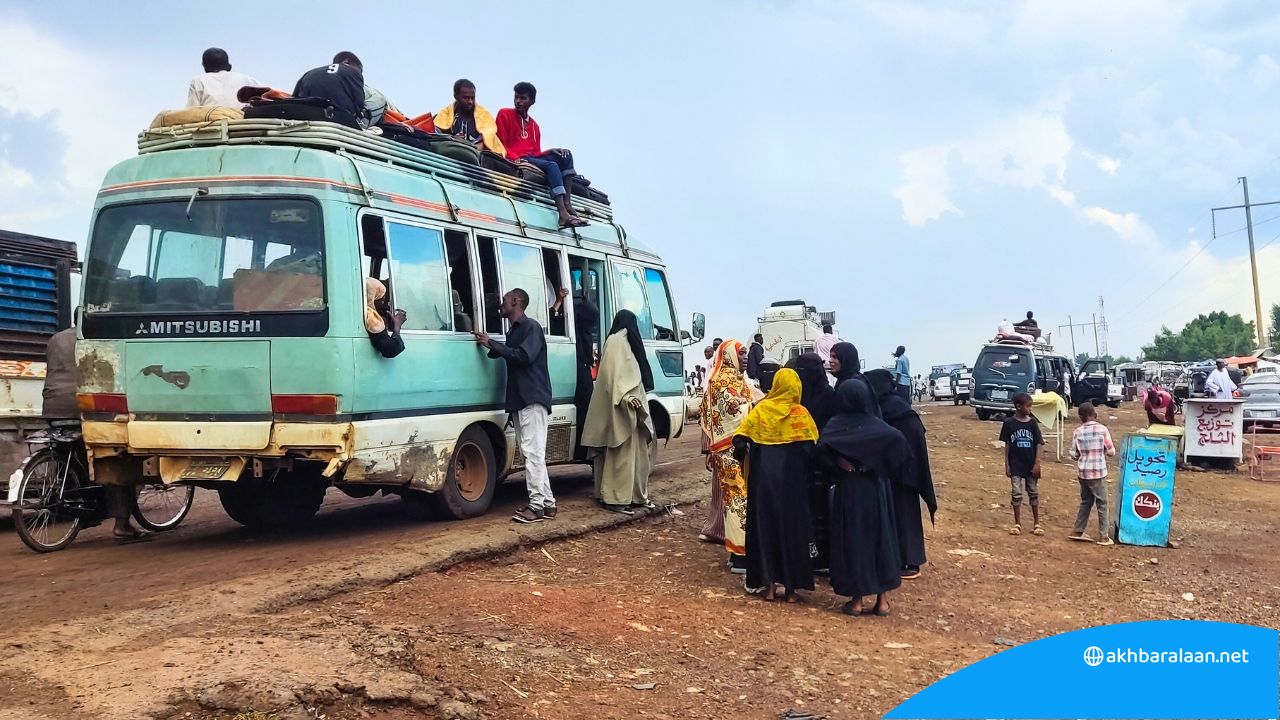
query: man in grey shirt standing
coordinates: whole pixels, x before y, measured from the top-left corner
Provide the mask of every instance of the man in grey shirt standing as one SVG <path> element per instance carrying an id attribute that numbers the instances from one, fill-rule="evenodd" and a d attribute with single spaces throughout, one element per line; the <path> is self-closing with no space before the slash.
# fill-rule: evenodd
<path id="1" fill-rule="evenodd" d="M 544 330 L 536 320 L 526 314 L 530 299 L 527 291 L 517 288 L 504 295 L 500 309 L 500 315 L 510 321 L 505 343 L 491 338 L 485 333 L 474 333 L 477 343 L 489 350 L 489 358 L 505 360 L 507 367 L 505 410 L 515 419 L 517 440 L 524 456 L 528 504 L 513 515 L 514 522 L 533 523 L 556 518 L 557 511 L 555 499 L 550 485 L 545 456 L 552 397 Z"/>

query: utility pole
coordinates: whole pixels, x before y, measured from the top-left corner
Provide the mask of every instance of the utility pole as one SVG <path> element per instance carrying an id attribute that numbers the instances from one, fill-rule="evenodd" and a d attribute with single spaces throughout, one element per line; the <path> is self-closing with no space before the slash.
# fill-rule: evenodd
<path id="1" fill-rule="evenodd" d="M 1256 326 L 1258 347 L 1266 347 L 1264 319 L 1260 294 L 1255 246 L 1251 213 L 1251 207 L 1280 204 L 1280 201 L 1253 204 L 1250 202 L 1247 181 L 1247 177 L 1242 176 L 1237 179 L 1242 184 L 1244 200 L 1243 205 L 1214 208 L 1210 212 L 1222 210 L 1237 209 L 1243 208 L 1245 212 L 1253 286 L 1253 294 L 1256 316 Z M 1215 237 L 1216 235 L 1216 215 L 1215 217 Z"/>
<path id="2" fill-rule="evenodd" d="M 1064 328 L 1070 329 L 1071 337 L 1072 358 L 1073 362 L 1077 356 L 1077 352 L 1075 344 L 1074 329 L 1076 327 L 1086 328 L 1090 326 L 1093 330 L 1095 341 L 1095 355 L 1098 357 L 1103 357 L 1104 349 L 1102 338 L 1106 331 L 1105 319 L 1100 320 L 1097 313 L 1094 313 L 1092 321 L 1088 323 L 1083 322 L 1078 324 L 1074 323 L 1070 314 L 1068 317 L 1068 324 L 1058 326 L 1059 333 Z M 1098 329 L 1102 327 L 1101 333 Z"/>

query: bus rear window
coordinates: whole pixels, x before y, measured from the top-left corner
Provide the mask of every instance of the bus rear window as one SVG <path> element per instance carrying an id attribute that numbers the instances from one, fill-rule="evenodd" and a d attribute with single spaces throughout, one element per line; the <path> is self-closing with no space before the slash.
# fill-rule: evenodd
<path id="1" fill-rule="evenodd" d="M 301 311 L 324 308 L 324 268 L 323 235 L 319 206 L 306 199 L 197 198 L 192 204 L 179 200 L 108 207 L 99 214 L 93 230 L 85 271 L 86 313 L 155 313 Z"/>
<path id="2" fill-rule="evenodd" d="M 1031 370 L 1031 358 L 1029 354 L 1014 351 L 990 349 L 982 352 L 974 369 L 974 373 L 989 373 L 1005 377 L 1024 377 L 1029 375 Z"/>

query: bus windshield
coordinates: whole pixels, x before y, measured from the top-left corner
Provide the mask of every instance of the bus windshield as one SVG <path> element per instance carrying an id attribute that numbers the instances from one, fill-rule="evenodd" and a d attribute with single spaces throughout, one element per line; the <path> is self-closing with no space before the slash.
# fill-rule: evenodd
<path id="1" fill-rule="evenodd" d="M 974 373 L 994 374 L 1006 378 L 1024 378 L 1030 375 L 1032 361 L 1029 353 L 1016 349 L 988 348 L 983 350 L 974 368 Z"/>
<path id="2" fill-rule="evenodd" d="M 290 311 L 320 310 L 324 307 L 324 269 L 323 236 L 319 205 L 304 198 L 203 198 L 194 201 L 178 200 L 113 206 L 101 210 L 94 227 L 85 268 L 85 313 L 95 314 L 132 312 L 159 313 Z"/>

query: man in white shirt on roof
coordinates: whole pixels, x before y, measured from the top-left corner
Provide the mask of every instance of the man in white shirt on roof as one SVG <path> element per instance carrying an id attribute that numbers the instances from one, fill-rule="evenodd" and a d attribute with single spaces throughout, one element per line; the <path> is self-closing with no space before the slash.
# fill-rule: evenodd
<path id="1" fill-rule="evenodd" d="M 825 365 L 829 365 L 830 361 L 832 348 L 842 340 L 834 333 L 832 324 L 823 324 L 823 334 L 815 341 L 815 351 L 819 356 Z"/>
<path id="2" fill-rule="evenodd" d="M 237 94 L 241 87 L 250 86 L 257 87 L 261 84 L 255 79 L 242 73 L 232 71 L 228 56 L 225 50 L 218 48 L 209 48 L 202 54 L 202 64 L 205 72 L 192 80 L 189 87 L 187 107 L 210 106 L 228 107 L 239 109 L 245 105 L 237 99 Z"/>

